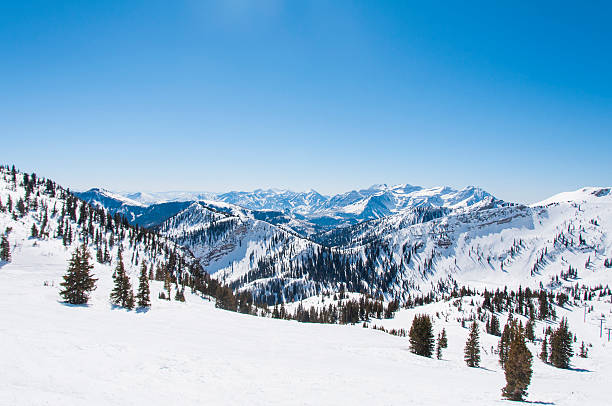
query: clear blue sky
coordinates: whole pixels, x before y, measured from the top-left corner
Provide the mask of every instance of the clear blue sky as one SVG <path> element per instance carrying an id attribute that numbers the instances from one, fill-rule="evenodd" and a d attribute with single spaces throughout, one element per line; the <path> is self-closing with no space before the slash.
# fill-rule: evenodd
<path id="1" fill-rule="evenodd" d="M 239 1 L 4 1 L 0 3 L 0 160 L 54 179 L 73 188 L 101 186 L 116 190 L 249 190 L 264 186 L 335 193 L 376 183 L 463 186 L 475 184 L 506 200 L 529 202 L 586 185 L 612 185 L 612 7 L 609 2 L 527 2 Z"/>

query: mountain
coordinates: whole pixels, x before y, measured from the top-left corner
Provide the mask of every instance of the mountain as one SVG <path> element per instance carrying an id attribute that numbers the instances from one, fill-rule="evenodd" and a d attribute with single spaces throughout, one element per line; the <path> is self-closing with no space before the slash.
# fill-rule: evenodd
<path id="1" fill-rule="evenodd" d="M 476 186 L 457 190 L 447 187 L 425 188 L 409 185 L 375 185 L 370 188 L 327 197 L 312 191 L 303 193 L 280 190 L 257 190 L 253 192 L 233 192 L 215 195 L 213 200 L 174 202 L 171 210 L 163 212 L 168 218 L 154 226 L 161 234 L 189 250 L 216 280 L 229 284 L 235 291 L 249 291 L 259 301 L 270 304 L 295 301 L 308 297 L 342 290 L 404 300 L 413 293 L 443 292 L 462 284 L 485 286 L 549 286 L 587 280 L 591 283 L 607 283 L 610 273 L 603 272 L 612 261 L 612 213 L 610 188 L 586 188 L 558 195 L 530 206 L 502 202 Z M 171 203 L 160 203 L 146 206 L 130 204 L 113 194 L 93 199 L 99 191 L 88 198 L 138 221 L 146 219 L 145 211 L 157 211 Z"/>
<path id="2" fill-rule="evenodd" d="M 308 239 L 293 231 L 256 218 L 248 211 L 220 216 L 212 208 L 202 204 L 193 204 L 160 226 L 161 233 L 189 248 L 213 276 L 238 290 L 249 290 L 259 300 L 270 304 L 301 299 L 326 292 L 349 291 L 385 296 L 389 300 L 397 296 L 403 300 L 413 293 L 444 292 L 462 284 L 473 286 L 554 286 L 579 282 L 591 285 L 612 281 L 612 255 L 612 197 L 607 188 L 589 188 L 572 193 L 569 202 L 563 197 L 541 205 L 479 204 L 454 209 L 424 205 L 392 215 L 337 229 L 319 236 L 318 241 Z"/>
<path id="3" fill-rule="evenodd" d="M 187 201 L 175 201 L 165 202 L 148 205 L 125 196 L 102 189 L 94 188 L 84 192 L 74 192 L 75 195 L 96 207 L 100 207 L 108 210 L 113 214 L 117 213 L 125 217 L 132 224 L 150 228 L 159 224 L 182 210 L 191 203 Z"/>
<path id="4" fill-rule="evenodd" d="M 304 236 L 316 239 L 316 235 L 340 227 L 380 218 L 419 207 L 461 210 L 471 207 L 484 207 L 503 203 L 482 189 L 473 186 L 458 190 L 447 187 L 429 188 L 407 185 L 375 185 L 367 189 L 356 190 L 332 196 L 324 196 L 313 190 L 306 192 L 272 189 L 258 189 L 252 192 L 232 192 L 216 194 L 205 192 L 115 193 L 96 188 L 76 195 L 91 203 L 101 205 L 128 218 L 133 223 L 152 228 L 186 207 L 192 202 L 203 200 L 227 203 L 260 213 L 259 216 L 274 224 L 283 224 Z"/>

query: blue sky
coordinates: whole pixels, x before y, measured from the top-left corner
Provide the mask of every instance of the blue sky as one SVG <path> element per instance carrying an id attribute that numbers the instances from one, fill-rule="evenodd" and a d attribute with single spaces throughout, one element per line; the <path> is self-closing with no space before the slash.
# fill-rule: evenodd
<path id="1" fill-rule="evenodd" d="M 612 7 L 608 2 L 501 2 L 243 1 L 110 1 L 0 2 L 0 133 L 2 137 L 0 160 L 49 177 L 74 188 L 101 186 L 116 190 L 250 190 L 264 186 L 335 193 L 379 183 L 409 183 L 419 185 L 481 186 L 502 199 L 529 202 L 586 185 L 612 185 L 612 27 L 609 23 Z"/>

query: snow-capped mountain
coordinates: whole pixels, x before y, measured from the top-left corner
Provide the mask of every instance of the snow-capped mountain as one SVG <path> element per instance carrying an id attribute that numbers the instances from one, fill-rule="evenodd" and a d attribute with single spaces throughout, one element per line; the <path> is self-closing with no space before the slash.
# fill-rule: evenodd
<path id="1" fill-rule="evenodd" d="M 262 212 L 274 224 L 285 224 L 302 235 L 311 237 L 319 233 L 332 230 L 337 227 L 356 224 L 364 221 L 376 219 L 416 208 L 441 208 L 451 210 L 462 210 L 472 207 L 486 207 L 503 203 L 482 189 L 471 186 L 458 191 L 449 187 L 425 188 L 405 184 L 396 186 L 375 185 L 367 189 L 356 190 L 332 196 L 324 196 L 313 190 L 306 192 L 272 189 L 265 190 L 259 189 L 252 192 L 232 192 L 217 194 L 205 192 L 187 192 L 129 193 L 121 194 L 98 189 L 93 189 L 76 195 L 93 204 L 99 204 L 124 215 L 134 223 L 145 226 L 155 226 L 189 205 L 183 203 L 203 200 L 227 203 L 247 209 Z M 148 215 L 149 212 L 161 213 L 157 216 Z"/>
<path id="2" fill-rule="evenodd" d="M 443 291 L 457 284 L 485 286 L 537 286 L 579 282 L 593 284 L 612 281 L 612 272 L 605 265 L 612 266 L 612 198 L 605 188 L 588 188 L 571 193 L 569 202 L 565 197 L 548 200 L 542 205 L 529 206 L 504 204 L 484 205 L 458 209 L 422 206 L 396 214 L 342 228 L 320 235 L 317 242 L 255 217 L 250 211 L 219 215 L 210 207 L 195 203 L 159 227 L 162 233 L 190 249 L 200 259 L 203 266 L 217 278 L 240 290 L 249 290 L 261 300 L 272 304 L 282 301 L 292 301 L 320 293 L 342 290 L 403 298 L 415 292 Z"/>
<path id="3" fill-rule="evenodd" d="M 606 264 L 612 264 L 612 209 L 610 188 L 584 188 L 574 192 L 563 193 L 532 206 L 504 203 L 476 186 L 457 190 L 446 187 L 428 189 L 409 185 L 376 185 L 369 188 L 328 197 L 312 191 L 301 193 L 279 190 L 258 190 L 254 192 L 233 192 L 215 195 L 213 200 L 178 202 L 164 214 L 168 217 L 156 227 L 162 234 L 190 250 L 208 272 L 237 290 L 249 290 L 260 300 L 270 304 L 297 300 L 323 292 L 348 291 L 402 298 L 413 292 L 442 291 L 458 283 L 534 286 L 574 281 L 577 273 L 582 280 L 607 281 Z M 166 203 L 143 206 L 130 205 L 118 198 L 115 203 L 92 198 L 102 192 L 97 191 L 89 198 L 125 214 L 131 219 L 147 219 L 142 210 L 159 211 Z M 107 194 L 106 200 L 116 195 Z"/>

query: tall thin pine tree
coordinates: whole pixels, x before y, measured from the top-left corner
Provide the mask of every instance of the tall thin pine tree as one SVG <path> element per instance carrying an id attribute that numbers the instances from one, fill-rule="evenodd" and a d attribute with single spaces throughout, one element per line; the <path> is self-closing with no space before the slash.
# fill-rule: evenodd
<path id="1" fill-rule="evenodd" d="M 470 328 L 470 333 L 464 349 L 464 357 L 466 364 L 470 367 L 478 367 L 480 362 L 480 353 L 479 338 L 478 325 L 475 319 Z"/>
<path id="2" fill-rule="evenodd" d="M 143 308 L 147 308 L 151 306 L 150 299 L 150 294 L 149 281 L 148 277 L 147 270 L 145 263 L 143 262 L 141 266 L 141 271 L 139 279 L 139 286 L 137 296 L 137 306 Z"/>

